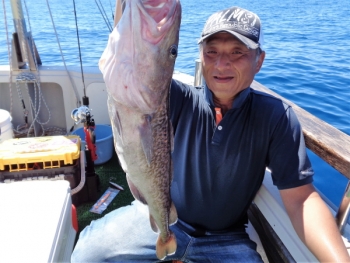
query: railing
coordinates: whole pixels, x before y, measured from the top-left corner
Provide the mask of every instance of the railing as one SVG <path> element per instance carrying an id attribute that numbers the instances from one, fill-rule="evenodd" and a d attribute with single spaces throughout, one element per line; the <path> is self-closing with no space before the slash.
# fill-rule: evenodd
<path id="1" fill-rule="evenodd" d="M 268 93 L 281 99 L 293 107 L 293 109 L 297 115 L 302 127 L 306 145 L 309 149 L 341 173 L 341 174 L 350 179 L 350 136 L 342 132 L 334 127 L 323 121 L 291 102 L 257 82 L 254 80 L 251 86 L 253 89 Z M 343 198 L 336 215 L 336 220 L 341 233 L 344 230 L 349 216 L 350 208 L 350 181 L 345 190 Z M 195 84 L 199 85 L 203 82 L 201 71 L 200 60 L 196 60 Z"/>

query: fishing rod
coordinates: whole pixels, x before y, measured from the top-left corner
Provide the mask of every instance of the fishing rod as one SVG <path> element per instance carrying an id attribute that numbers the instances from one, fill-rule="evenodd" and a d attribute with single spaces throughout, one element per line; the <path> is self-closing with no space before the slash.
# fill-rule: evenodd
<path id="1" fill-rule="evenodd" d="M 83 123 L 84 127 L 85 140 L 86 144 L 84 151 L 85 152 L 86 164 L 85 174 L 86 176 L 87 195 L 89 201 L 96 201 L 98 198 L 99 176 L 96 173 L 94 167 L 94 162 L 98 157 L 96 153 L 96 149 L 95 122 L 89 108 L 89 99 L 86 95 L 86 88 L 85 84 L 83 67 L 78 26 L 76 10 L 75 0 L 73 0 L 74 12 L 78 45 L 79 53 L 80 64 L 82 77 L 83 87 L 83 91 L 84 95 L 82 99 L 83 101 L 83 106 L 77 108 L 72 111 L 71 116 L 76 123 L 74 124 Z M 71 128 L 74 129 L 74 126 Z"/>

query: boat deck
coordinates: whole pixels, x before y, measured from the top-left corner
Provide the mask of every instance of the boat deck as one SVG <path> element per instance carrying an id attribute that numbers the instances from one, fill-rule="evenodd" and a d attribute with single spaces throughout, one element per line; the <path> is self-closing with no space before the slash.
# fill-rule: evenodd
<path id="1" fill-rule="evenodd" d="M 78 228 L 77 239 L 78 239 L 80 231 L 84 229 L 93 220 L 98 219 L 102 217 L 106 214 L 120 207 L 125 206 L 130 204 L 134 199 L 128 187 L 125 174 L 121 167 L 120 167 L 117 155 L 114 153 L 111 159 L 107 162 L 103 164 L 95 166 L 95 172 L 98 176 L 100 180 L 99 192 L 98 193 L 100 197 L 103 194 L 109 186 L 109 181 L 116 183 L 124 188 L 124 191 L 120 191 L 118 194 L 108 206 L 106 210 L 101 214 L 93 213 L 89 211 L 95 202 L 87 202 L 77 206 L 78 224 Z"/>

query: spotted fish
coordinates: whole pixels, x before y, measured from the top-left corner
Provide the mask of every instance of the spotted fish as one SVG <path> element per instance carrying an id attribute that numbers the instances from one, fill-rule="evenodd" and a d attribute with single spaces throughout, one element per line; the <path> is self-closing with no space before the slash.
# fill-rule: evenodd
<path id="1" fill-rule="evenodd" d="M 177 221 L 177 212 L 170 195 L 170 189 L 173 172 L 171 154 L 173 143 L 173 131 L 169 116 L 169 90 L 177 54 L 181 16 L 181 6 L 179 0 L 126 0 L 124 12 L 109 38 L 107 46 L 99 62 L 99 66 L 107 86 L 109 114 L 113 130 L 115 148 L 122 167 L 126 174 L 129 187 L 135 198 L 149 206 L 150 224 L 153 230 L 159 234 L 156 243 L 156 254 L 159 259 L 163 259 L 168 255 L 175 253 L 177 246 L 175 236 L 168 227 Z"/>

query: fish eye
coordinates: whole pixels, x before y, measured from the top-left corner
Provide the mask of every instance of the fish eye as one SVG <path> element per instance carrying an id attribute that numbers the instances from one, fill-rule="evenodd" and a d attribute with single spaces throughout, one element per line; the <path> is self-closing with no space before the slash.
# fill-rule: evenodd
<path id="1" fill-rule="evenodd" d="M 178 49 L 177 45 L 172 45 L 170 48 L 170 57 L 174 59 L 176 58 L 178 53 Z"/>

